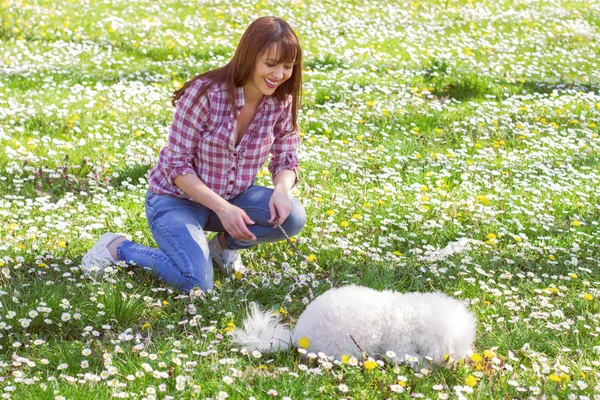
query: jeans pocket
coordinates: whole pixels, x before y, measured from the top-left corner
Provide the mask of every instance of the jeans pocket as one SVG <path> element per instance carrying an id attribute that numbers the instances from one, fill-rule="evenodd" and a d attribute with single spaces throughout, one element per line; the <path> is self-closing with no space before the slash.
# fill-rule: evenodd
<path id="1" fill-rule="evenodd" d="M 155 201 L 158 196 L 157 194 L 148 190 L 145 202 L 146 214 L 148 221 L 150 218 L 154 213 L 154 205 Z"/>

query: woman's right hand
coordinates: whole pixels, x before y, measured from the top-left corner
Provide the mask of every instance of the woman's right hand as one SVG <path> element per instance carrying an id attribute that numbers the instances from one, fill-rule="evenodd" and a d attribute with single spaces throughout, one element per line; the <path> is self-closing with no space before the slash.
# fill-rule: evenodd
<path id="1" fill-rule="evenodd" d="M 229 204 L 216 213 L 220 220 L 225 230 L 234 238 L 240 240 L 256 240 L 256 238 L 248 228 L 247 225 L 253 225 L 255 222 L 248 216 L 244 210 L 232 204 Z"/>

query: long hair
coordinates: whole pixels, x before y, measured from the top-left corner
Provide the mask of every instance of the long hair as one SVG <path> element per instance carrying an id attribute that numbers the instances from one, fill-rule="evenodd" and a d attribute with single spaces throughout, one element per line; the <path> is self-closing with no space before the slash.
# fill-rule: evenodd
<path id="1" fill-rule="evenodd" d="M 298 129 L 297 116 L 301 98 L 302 72 L 302 52 L 298 38 L 288 23 L 281 18 L 273 17 L 261 17 L 251 23 L 242 36 L 233 57 L 225 66 L 205 72 L 192 78 L 172 94 L 172 102 L 173 106 L 191 84 L 198 79 L 206 79 L 210 82 L 200 90 L 194 102 L 206 92 L 214 83 L 224 83 L 229 93 L 230 104 L 235 116 L 236 111 L 235 96 L 235 88 L 242 86 L 252 77 L 258 58 L 274 44 L 277 46 L 278 63 L 294 63 L 291 77 L 278 86 L 274 93 L 278 100 L 285 100 L 290 94 L 292 98 L 292 118 L 294 129 Z"/>

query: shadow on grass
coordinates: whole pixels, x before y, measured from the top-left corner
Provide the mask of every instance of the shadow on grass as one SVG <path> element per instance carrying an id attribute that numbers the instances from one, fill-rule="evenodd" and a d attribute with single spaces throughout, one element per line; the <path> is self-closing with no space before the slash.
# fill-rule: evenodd
<path id="1" fill-rule="evenodd" d="M 535 81 L 513 82 L 502 81 L 498 82 L 491 81 L 485 77 L 472 76 L 465 79 L 455 79 L 453 78 L 439 86 L 434 86 L 433 94 L 439 99 L 446 101 L 453 99 L 462 102 L 474 100 L 498 100 L 504 98 L 506 92 L 510 95 L 527 94 L 548 94 L 556 91 L 573 90 L 584 92 L 600 92 L 600 85 L 593 83 L 574 83 L 560 82 L 552 83 Z"/>
<path id="2" fill-rule="evenodd" d="M 99 176 L 93 173 L 91 167 L 85 166 L 79 169 L 71 171 L 66 167 L 59 167 L 55 170 L 49 170 L 41 167 L 34 175 L 34 179 L 25 181 L 17 188 L 11 176 L 5 181 L 0 182 L 0 197 L 6 195 L 14 195 L 32 199 L 49 196 L 51 201 L 55 201 L 64 197 L 66 193 L 73 193 L 76 195 L 82 192 L 89 194 L 112 187 L 119 187 L 126 179 L 136 184 L 140 178 L 145 178 L 151 166 L 149 165 L 138 165 L 131 167 L 127 167 L 117 171 L 119 176 L 115 178 L 111 178 L 107 176 Z"/>

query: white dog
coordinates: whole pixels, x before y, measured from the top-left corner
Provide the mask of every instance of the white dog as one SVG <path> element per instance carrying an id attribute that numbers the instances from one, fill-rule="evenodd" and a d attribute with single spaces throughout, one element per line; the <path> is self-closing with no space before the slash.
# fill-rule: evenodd
<path id="1" fill-rule="evenodd" d="M 456 360 L 471 354 L 475 333 L 476 318 L 461 302 L 441 293 L 400 293 L 390 290 L 381 292 L 365 287 L 351 285 L 343 287 L 330 289 L 311 302 L 299 318 L 293 333 L 284 325 L 279 322 L 280 318 L 271 311 L 261 311 L 253 303 L 251 313 L 244 321 L 244 329 L 234 331 L 233 340 L 240 345 L 265 352 L 287 348 L 289 344 L 306 347 L 309 352 L 322 352 L 339 360 L 342 355 L 354 356 L 360 359 L 364 353 L 376 359 L 386 357 L 397 363 L 411 361 L 420 364 L 425 358 L 434 363 L 442 363 L 445 354 Z"/>

